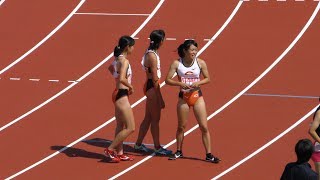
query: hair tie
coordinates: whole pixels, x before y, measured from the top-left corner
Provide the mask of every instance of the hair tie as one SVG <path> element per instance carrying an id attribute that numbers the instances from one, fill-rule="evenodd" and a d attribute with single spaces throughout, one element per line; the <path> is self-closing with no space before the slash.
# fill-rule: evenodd
<path id="1" fill-rule="evenodd" d="M 117 46 L 117 49 L 120 49 L 120 46 Z"/>
<path id="2" fill-rule="evenodd" d="M 153 41 L 149 42 L 152 44 L 155 42 Z"/>

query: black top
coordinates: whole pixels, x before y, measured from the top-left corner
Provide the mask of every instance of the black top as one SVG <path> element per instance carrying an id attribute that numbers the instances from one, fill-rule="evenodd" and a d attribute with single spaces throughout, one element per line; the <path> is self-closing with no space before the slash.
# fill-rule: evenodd
<path id="1" fill-rule="evenodd" d="M 296 162 L 292 162 L 287 164 L 283 173 L 281 177 L 281 180 L 317 180 L 318 178 L 318 174 L 312 170 L 310 164 L 306 162 L 301 164 Z"/>

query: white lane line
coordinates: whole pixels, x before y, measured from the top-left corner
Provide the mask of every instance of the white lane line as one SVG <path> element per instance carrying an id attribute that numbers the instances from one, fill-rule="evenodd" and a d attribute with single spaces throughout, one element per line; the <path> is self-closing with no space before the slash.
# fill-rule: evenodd
<path id="1" fill-rule="evenodd" d="M 76 81 L 71 80 L 67 82 L 71 83 L 78 83 L 78 81 L 77 81 Z"/>
<path id="2" fill-rule="evenodd" d="M 203 48 L 201 48 L 197 55 L 198 56 L 203 53 L 222 32 L 228 25 L 234 17 L 239 10 L 241 6 L 243 3 L 243 1 L 239 1 L 237 5 L 231 14 L 219 30 L 214 35 L 209 42 L 207 42 Z M 113 180 L 119 177 L 133 169 L 141 164 L 155 156 L 155 153 L 152 154 L 139 161 L 133 165 L 124 170 L 108 179 Z M 197 125 L 185 133 L 185 136 L 190 133 L 199 126 Z M 171 141 L 171 142 L 164 146 L 164 148 L 166 148 L 170 146 L 176 142 L 176 140 Z M 165 85 L 164 81 L 161 85 L 161 87 Z"/>
<path id="3" fill-rule="evenodd" d="M 11 80 L 17 81 L 21 79 L 22 78 L 8 78 Z"/>
<path id="4" fill-rule="evenodd" d="M 14 124 L 31 114 L 44 106 L 60 96 L 76 85 L 81 81 L 87 77 L 96 70 L 109 60 L 109 59 L 113 57 L 113 52 L 110 54 L 104 59 L 89 71 L 83 75 L 75 82 L 71 84 L 53 96 L 34 108 L 17 118 L 5 125 L 0 128 L 0 132 Z M 130 36 L 135 37 L 141 30 L 150 20 L 158 10 L 164 2 L 166 0 L 160 0 L 160 1 L 148 18 L 140 25 L 140 27 Z"/>
<path id="5" fill-rule="evenodd" d="M 251 96 L 266 97 L 273 97 L 288 98 L 294 98 L 309 99 L 319 99 L 319 96 L 299 96 L 295 95 L 279 94 L 263 94 L 249 93 L 245 93 L 242 95 L 247 96 Z"/>
<path id="6" fill-rule="evenodd" d="M 297 41 L 301 38 L 304 33 L 308 28 L 318 13 L 320 8 L 320 2 L 319 2 L 315 10 L 310 18 L 307 23 L 302 30 L 298 35 L 296 38 L 285 51 L 278 59 L 281 57 L 281 60 L 283 56 L 288 53 L 289 50 L 287 49 L 291 49 Z M 257 150 L 256 153 L 254 153 L 248 156 L 248 157 L 241 161 L 229 168 L 228 169 L 217 176 L 213 178 L 215 180 L 219 178 L 228 173 L 243 163 L 258 153 L 265 148 L 259 148 L 262 150 Z M 279 139 L 282 135 L 281 134 L 285 134 L 302 122 L 299 121 L 279 135 Z M 306 117 L 310 116 L 310 114 L 314 112 L 318 106 L 311 111 L 307 114 L 301 119 L 299 120 L 303 121 Z M 277 140 L 277 136 L 276 138 L 269 142 L 271 144 L 275 141 Z M 266 145 L 265 149 L 267 147 Z"/>
<path id="7" fill-rule="evenodd" d="M 79 142 L 85 139 L 96 132 L 101 129 L 115 120 L 115 116 L 104 123 L 80 138 L 58 151 L 33 164 L 26 168 L 7 178 L 5 179 L 8 180 L 14 178 L 35 167 L 52 158 L 64 151 L 73 146 Z M 40 108 L 54 99 L 62 94 L 66 91 L 74 86 L 75 84 L 73 83 L 64 90 L 59 93 L 45 102 L 40 105 L 27 113 L 21 118 L 16 120 L 18 121 L 28 115 Z M 135 33 L 134 31 L 132 36 L 136 36 L 136 35 L 143 27 L 152 17 L 158 10 L 161 6 L 165 0 L 161 0 L 157 6 L 151 14 Z M 242 2 L 239 2 L 232 14 L 230 16 L 224 24 L 215 35 L 214 37 L 217 37 L 227 25 L 227 21 L 229 21 L 230 22 L 233 17 L 241 6 Z M 139 100 L 130 106 L 133 108 L 141 102 L 146 99 L 146 95 Z M 213 42 L 210 42 L 206 44 L 207 46 L 204 46 L 205 48 L 209 46 L 207 44 L 211 44 Z M 111 53 L 106 59 L 106 62 L 109 58 L 110 60 Z M 165 83 L 161 83 L 161 87 L 163 87 Z M 77 81 L 81 81 L 82 79 L 81 78 Z M 97 66 L 99 67 L 99 63 Z M 1 127 L 0 130 L 1 132 Z"/>
<path id="8" fill-rule="evenodd" d="M 7 178 L 5 179 L 8 180 L 12 179 L 30 170 L 35 167 L 52 158 L 59 154 L 59 153 L 64 151 L 70 147 L 74 146 L 76 144 L 89 136 L 105 126 L 115 120 L 114 116 L 113 118 L 98 127 L 92 131 L 85 135 L 81 137 L 77 140 L 68 145 L 60 150 L 29 166 L 22 170 L 14 174 Z M 46 101 L 36 107 L 18 118 L 8 124 L 7 125 L 0 128 L 0 132 L 6 128 L 17 122 L 27 116 L 44 106 L 70 89 L 78 83 L 75 82 L 70 85 Z M 140 27 L 130 36 L 135 37 L 141 30 L 151 19 L 160 8 L 164 2 L 166 0 L 160 0 L 158 4 L 147 19 L 140 25 Z M 88 76 L 94 71 L 104 64 L 106 62 L 112 57 L 113 57 L 113 53 L 112 53 L 102 61 L 87 73 L 77 80 L 77 81 L 81 81 L 82 80 Z"/>
<path id="9" fill-rule="evenodd" d="M 174 40 L 174 41 L 178 39 L 175 38 L 166 38 L 166 40 L 170 40 L 168 41 L 173 40 Z"/>
<path id="10" fill-rule="evenodd" d="M 74 14 L 83 4 L 86 0 L 81 0 L 80 2 L 75 8 L 60 24 L 52 31 L 43 39 L 32 48 L 10 64 L 6 67 L 0 71 L 0 75 L 2 74 L 21 61 L 27 56 L 30 54 L 44 43 L 52 36 L 63 26 L 67 23 Z"/>
<path id="11" fill-rule="evenodd" d="M 28 79 L 31 81 L 37 81 L 37 82 L 41 80 L 39 79 Z"/>
<path id="12" fill-rule="evenodd" d="M 270 141 L 264 145 L 248 156 L 237 163 L 235 164 L 231 167 L 221 173 L 213 178 L 212 179 L 212 180 L 216 180 L 220 178 L 231 171 L 247 161 L 265 149 L 271 145 L 282 137 L 288 133 L 300 124 L 307 118 L 316 111 L 316 109 L 320 106 L 318 105 L 315 107 L 309 112 L 300 119 L 295 123 L 287 129 Z"/>
<path id="13" fill-rule="evenodd" d="M 47 80 L 50 82 L 59 82 L 59 80 Z"/>
<path id="14" fill-rule="evenodd" d="M 320 3 L 319 3 L 312 15 L 304 27 L 301 31 L 293 41 L 287 48 L 270 66 L 259 76 L 250 84 L 238 94 L 233 98 L 209 116 L 208 115 L 207 120 L 209 120 L 216 115 L 222 111 L 240 97 L 253 86 L 259 81 L 269 72 L 280 62 L 283 58 L 294 46 L 299 40 L 310 25 L 319 11 Z M 136 167 L 148 160 L 152 158 L 155 154 L 151 154 L 153 155 L 150 155 L 124 170 L 109 179 L 111 180 L 115 179 L 126 173 Z M 185 132 L 184 136 L 186 136 L 192 132 L 200 126 L 198 125 L 197 125 Z M 171 142 L 167 144 L 167 145 L 163 147 L 166 148 L 172 145 L 176 142 L 176 140 L 172 140 Z M 244 1 L 239 1 L 240 4 L 238 8 L 240 8 L 241 4 Z M 212 43 L 210 40 L 205 46 Z M 204 49 L 200 49 L 199 53 L 204 51 Z M 231 21 L 232 17 L 230 20 Z M 215 38 L 210 38 L 213 39 Z"/>
<path id="15" fill-rule="evenodd" d="M 148 16 L 151 14 L 133 14 L 117 13 L 74 13 L 77 15 L 88 15 L 103 16 Z"/>
<path id="16" fill-rule="evenodd" d="M 0 7 L 5 1 L 5 0 L 1 0 L 0 3 Z"/>

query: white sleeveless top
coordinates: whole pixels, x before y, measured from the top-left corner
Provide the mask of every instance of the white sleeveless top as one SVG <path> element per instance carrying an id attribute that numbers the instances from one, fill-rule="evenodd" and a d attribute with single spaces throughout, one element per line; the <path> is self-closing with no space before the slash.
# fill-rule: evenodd
<path id="1" fill-rule="evenodd" d="M 115 59 L 112 63 L 114 69 L 113 76 L 113 77 L 117 79 L 118 77 L 119 79 L 119 72 L 117 68 L 117 63 L 119 62 Z M 130 63 L 129 62 L 127 71 L 126 75 L 126 79 L 127 78 L 129 83 L 131 84 L 132 75 L 132 71 Z M 119 55 L 119 57 L 123 56 L 124 55 Z"/>
<path id="2" fill-rule="evenodd" d="M 159 56 L 155 51 L 151 50 L 147 50 L 142 58 L 141 64 L 142 64 L 144 70 L 147 71 L 148 71 L 148 67 L 147 67 L 144 65 L 145 61 L 145 57 L 147 53 L 154 53 L 157 59 L 157 75 L 160 80 L 161 76 L 160 63 L 160 58 Z"/>
<path id="3" fill-rule="evenodd" d="M 201 68 L 200 67 L 197 59 L 195 59 L 190 67 L 186 67 L 183 63 L 183 61 L 180 57 L 179 64 L 177 70 L 177 74 L 180 78 L 181 82 L 182 82 L 188 85 L 191 85 L 192 83 L 200 81 Z M 189 90 L 182 89 L 180 90 L 185 92 L 187 91 L 191 91 Z"/>

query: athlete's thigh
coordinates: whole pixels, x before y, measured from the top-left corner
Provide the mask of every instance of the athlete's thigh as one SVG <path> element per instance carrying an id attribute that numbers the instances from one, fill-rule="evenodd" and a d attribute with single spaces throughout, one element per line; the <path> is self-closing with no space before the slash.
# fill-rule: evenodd
<path id="1" fill-rule="evenodd" d="M 179 98 L 178 100 L 177 107 L 178 124 L 180 126 L 185 126 L 187 122 L 189 113 L 189 109 L 190 109 L 188 105 L 183 99 Z"/>
<path id="2" fill-rule="evenodd" d="M 203 97 L 199 97 L 199 98 L 194 106 L 194 113 L 197 120 L 200 126 L 205 126 L 206 128 L 207 124 L 207 116 L 206 107 Z"/>
<path id="3" fill-rule="evenodd" d="M 128 97 L 123 97 L 118 100 L 117 100 L 115 104 L 119 111 L 121 121 L 122 121 L 127 128 L 133 128 L 133 130 L 135 126 L 133 112 L 129 102 Z"/>

